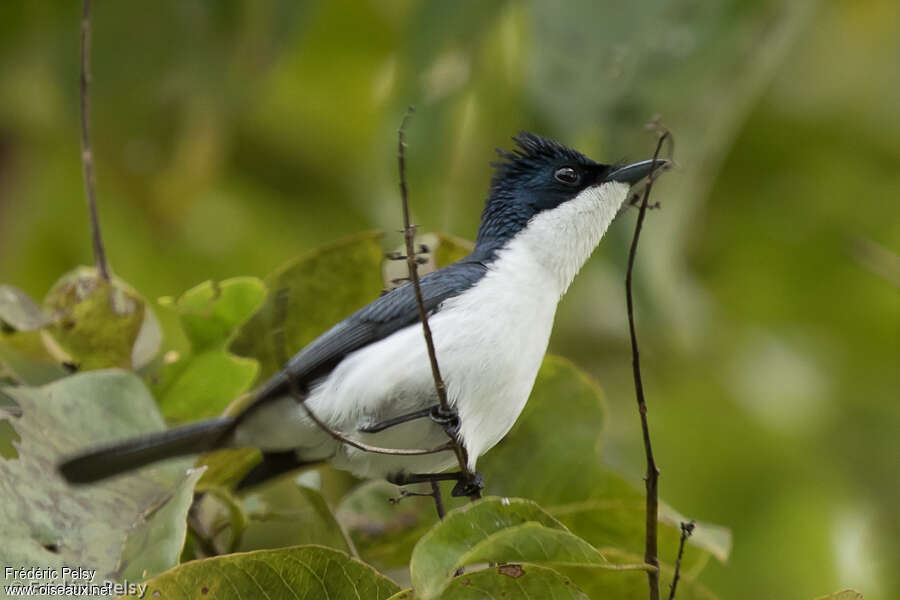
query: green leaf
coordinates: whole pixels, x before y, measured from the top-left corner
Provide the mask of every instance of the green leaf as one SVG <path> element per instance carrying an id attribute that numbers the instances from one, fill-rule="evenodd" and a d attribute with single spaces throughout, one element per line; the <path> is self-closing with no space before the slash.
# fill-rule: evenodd
<path id="1" fill-rule="evenodd" d="M 195 486 L 205 469 L 190 469 L 170 496 L 162 500 L 161 504 L 150 507 L 146 513 L 141 515 L 129 533 L 116 572 L 116 578 L 137 582 L 156 575 L 178 564 L 185 541 L 187 528 L 186 517 L 193 501 Z"/>
<path id="2" fill-rule="evenodd" d="M 534 565 L 508 564 L 471 573 L 465 573 L 453 579 L 437 598 L 441 600 L 480 600 L 502 598 L 533 600 L 589 600 L 587 596 L 574 585 L 571 579 L 550 569 Z M 413 600 L 425 598 L 411 589 L 394 595 L 388 600 Z"/>
<path id="3" fill-rule="evenodd" d="M 48 324 L 49 318 L 33 299 L 20 289 L 11 285 L 1 284 L 0 289 L 0 327 L 8 327 L 17 331 L 37 330 Z"/>
<path id="4" fill-rule="evenodd" d="M 479 461 L 478 468 L 483 474 L 488 493 L 529 497 L 539 503 L 574 532 L 598 548 L 612 546 L 636 553 L 643 552 L 645 494 L 603 464 L 598 449 L 604 426 L 605 414 L 603 393 L 594 380 L 569 360 L 547 354 L 540 370 L 530 399 L 511 432 Z M 707 562 L 709 552 L 724 562 L 730 550 L 730 536 L 726 528 L 700 523 L 685 552 L 684 570 L 700 570 Z M 679 515 L 672 508 L 661 506 L 660 550 L 661 556 L 676 556 L 680 538 Z M 564 430 L 567 435 L 552 435 Z"/>
<path id="5" fill-rule="evenodd" d="M 161 409 L 166 418 L 176 421 L 186 421 L 219 415 L 239 395 L 249 389 L 258 372 L 258 364 L 255 360 L 236 356 L 220 348 L 206 351 L 197 355 L 189 355 L 164 367 L 153 387 Z"/>
<path id="6" fill-rule="evenodd" d="M 383 254 L 379 241 L 383 235 L 377 232 L 364 232 L 314 250 L 289 262 L 266 278 L 265 283 L 269 293 L 263 306 L 238 332 L 230 346 L 232 352 L 257 359 L 260 363 L 260 377 L 266 378 L 278 370 L 285 359 L 301 349 L 319 335 L 357 309 L 376 298 L 382 289 L 380 270 Z"/>
<path id="7" fill-rule="evenodd" d="M 565 530 L 553 529 L 534 522 L 527 522 L 517 526 L 507 528 L 489 536 L 476 544 L 471 550 L 459 557 L 457 567 L 480 563 L 523 562 L 552 565 L 571 565 L 607 568 L 621 568 L 584 540 Z M 643 569 L 639 564 L 632 568 Z"/>
<path id="8" fill-rule="evenodd" d="M 442 590 L 460 565 L 460 560 L 480 543 L 492 535 L 509 528 L 532 522 L 547 528 L 565 531 L 565 527 L 530 500 L 499 498 L 487 498 L 462 507 L 451 512 L 420 539 L 413 552 L 410 567 L 413 585 L 421 598 L 433 598 Z"/>
<path id="9" fill-rule="evenodd" d="M 648 593 L 647 571 L 631 569 L 614 571 L 578 566 L 557 565 L 554 570 L 568 577 L 592 600 L 604 600 L 612 598 L 619 600 L 644 600 Z M 678 585 L 676 596 L 678 600 L 716 600 L 716 596 L 704 586 L 698 583 L 682 570 Z M 617 562 L 637 564 L 643 560 L 640 556 L 612 549 L 604 549 L 604 555 Z M 663 597 L 667 597 L 667 593 L 674 576 L 674 569 L 665 563 L 660 565 L 660 589 Z"/>
<path id="10" fill-rule="evenodd" d="M 187 291 L 173 304 L 179 315 L 183 330 L 191 344 L 194 353 L 222 346 L 236 330 L 240 326 L 245 323 L 262 304 L 266 294 L 266 288 L 262 281 L 254 277 L 236 277 L 218 282 L 206 281 Z"/>
<path id="11" fill-rule="evenodd" d="M 548 512 L 573 531 L 596 547 L 602 549 L 613 547 L 637 554 L 642 554 L 644 549 L 645 513 L 645 503 L 643 499 L 634 500 L 618 499 L 598 499 L 546 508 Z M 680 540 L 680 527 L 661 521 L 658 528 L 659 552 L 660 557 L 676 557 Z M 684 572 L 697 573 L 708 563 L 708 551 L 695 545 L 687 544 L 681 566 Z"/>
<path id="12" fill-rule="evenodd" d="M 185 563 L 149 581 L 146 598 L 173 599 L 198 598 L 214 598 L 218 600 L 245 600 L 249 598 L 265 598 L 269 600 L 313 598 L 384 600 L 399 592 L 398 586 L 367 565 L 351 558 L 343 552 L 319 546 L 298 546 L 292 548 L 239 553 Z"/>
<path id="13" fill-rule="evenodd" d="M 51 314 L 52 323 L 45 328 L 48 335 L 45 339 L 49 349 L 59 360 L 70 360 L 83 369 L 95 369 L 111 367 L 129 368 L 143 366 L 156 352 L 160 336 L 158 322 L 150 316 L 144 300 L 127 284 L 115 277 L 110 283 L 98 277 L 93 267 L 78 267 L 60 278 L 50 290 L 44 300 L 45 309 Z M 135 346 L 139 350 L 135 357 Z M 138 343 L 139 334 L 143 339 Z"/>
<path id="14" fill-rule="evenodd" d="M 478 469 L 483 473 L 488 492 L 492 494 L 528 497 L 543 506 L 580 501 L 592 497 L 640 498 L 640 494 L 620 478 L 611 478 L 599 460 L 598 443 L 602 436 L 605 422 L 605 405 L 602 391 L 593 379 L 570 361 L 559 356 L 549 355 L 544 359 L 529 400 L 514 427 L 504 439 L 478 461 Z M 578 460 L 577 469 L 571 463 Z M 554 434 L 565 431 L 565 435 Z"/>
<path id="15" fill-rule="evenodd" d="M 17 387 L 3 389 L 20 407 L 22 415 L 8 420 L 22 440 L 14 444 L 19 452 L 16 458 L 0 459 L 0 526 L 4 542 L 0 548 L 0 564 L 57 567 L 64 565 L 83 565 L 98 569 L 98 579 L 113 578 L 129 528 L 152 507 L 160 506 L 182 479 L 191 461 L 174 461 L 88 486 L 72 487 L 57 474 L 57 466 L 61 460 L 96 444 L 161 430 L 165 427 L 153 399 L 140 379 L 131 373 L 114 370 L 105 370 L 74 375 L 39 388 Z M 165 524 L 152 520 L 148 528 Z"/>
<path id="16" fill-rule="evenodd" d="M 244 508 L 249 518 L 238 547 L 240 551 L 285 547 L 304 544 L 316 544 L 348 552 L 352 551 L 341 528 L 321 494 L 315 490 L 299 485 L 292 478 L 283 478 L 274 484 L 263 486 L 261 490 L 244 498 Z"/>
<path id="17" fill-rule="evenodd" d="M 176 301 L 164 298 L 160 302 L 176 311 L 186 335 L 191 343 L 191 352 L 165 364 L 153 377 L 153 388 L 165 417 L 175 421 L 187 421 L 219 415 L 237 397 L 249 389 L 259 373 L 259 364 L 254 360 L 233 355 L 225 349 L 226 343 L 260 305 L 265 295 L 265 286 L 259 279 L 251 277 L 236 277 L 218 283 L 207 281 L 187 291 Z"/>

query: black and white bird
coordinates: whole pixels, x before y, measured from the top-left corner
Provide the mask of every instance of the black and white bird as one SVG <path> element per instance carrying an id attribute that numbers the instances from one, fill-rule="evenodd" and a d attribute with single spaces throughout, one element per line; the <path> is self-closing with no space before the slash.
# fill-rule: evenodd
<path id="1" fill-rule="evenodd" d="M 547 347 L 559 301 L 622 207 L 632 185 L 647 177 L 654 167 L 652 159 L 620 167 L 595 162 L 578 152 L 539 135 L 523 132 L 513 139 L 518 147 L 514 152 L 500 152 L 474 249 L 468 257 L 421 277 L 421 289 L 450 406 L 458 413 L 458 438 L 467 450 L 470 470 L 475 471 L 476 460 L 504 437 L 524 408 Z M 242 482 L 250 485 L 303 464 L 326 462 L 362 478 L 402 478 L 403 474 L 435 474 L 457 463 L 453 451 L 414 456 L 374 454 L 340 443 L 314 423 L 291 390 L 303 389 L 309 410 L 332 429 L 371 445 L 393 448 L 432 448 L 446 442 L 445 424 L 428 416 L 438 402 L 412 285 L 407 282 L 342 320 L 291 358 L 282 370 L 256 389 L 253 401 L 240 414 L 212 419 L 96 449 L 64 462 L 59 469 L 69 482 L 91 482 L 168 458 L 229 447 L 261 448 L 264 459 Z"/>

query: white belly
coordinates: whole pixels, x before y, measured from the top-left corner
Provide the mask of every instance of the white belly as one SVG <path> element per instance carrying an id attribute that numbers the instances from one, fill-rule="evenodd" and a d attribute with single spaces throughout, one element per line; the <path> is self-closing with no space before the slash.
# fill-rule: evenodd
<path id="1" fill-rule="evenodd" d="M 489 272 L 468 293 L 447 301 L 440 311 L 429 319 L 441 372 L 446 384 L 449 401 L 458 409 L 461 421 L 461 434 L 474 469 L 476 459 L 499 441 L 509 431 L 525 405 L 547 346 L 558 297 L 551 289 L 511 290 L 509 280 Z M 395 448 L 432 448 L 448 441 L 442 429 L 426 417 L 371 434 L 358 433 L 358 428 L 418 410 L 438 403 L 421 327 L 418 323 L 347 356 L 330 375 L 312 390 L 307 402 L 312 412 L 331 427 L 367 444 Z M 272 402 L 239 428 L 237 442 L 270 450 L 298 449 L 300 459 L 324 459 L 361 477 L 382 477 L 395 472 L 435 472 L 455 464 L 453 452 L 411 457 L 367 453 L 338 443 L 317 428 L 291 397 Z"/>
<path id="2" fill-rule="evenodd" d="M 430 319 L 438 360 L 450 401 L 457 409 L 461 420 L 461 436 L 469 454 L 470 467 L 509 431 L 525 405 L 547 347 L 557 303 L 601 237 L 625 197 L 628 186 L 620 184 L 588 189 L 577 198 L 538 216 L 497 255 L 483 278 L 467 291 L 446 301 Z M 307 404 L 318 417 L 334 429 L 368 444 L 393 448 L 433 448 L 448 441 L 443 430 L 426 417 L 396 426 L 375 434 L 358 433 L 358 428 L 435 405 L 437 400 L 421 326 L 417 323 L 347 356 L 328 377 L 312 389 Z M 336 442 L 309 420 L 303 408 L 289 397 L 271 402 L 248 418 L 236 432 L 235 443 L 270 450 L 296 449 L 300 459 L 328 461 L 361 477 L 383 477 L 396 472 L 437 472 L 455 464 L 453 452 L 411 457 L 367 453 Z"/>

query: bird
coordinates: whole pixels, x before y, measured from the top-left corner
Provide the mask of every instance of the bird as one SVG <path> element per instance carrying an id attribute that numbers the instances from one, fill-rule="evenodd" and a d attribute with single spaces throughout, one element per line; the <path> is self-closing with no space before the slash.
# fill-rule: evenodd
<path id="1" fill-rule="evenodd" d="M 656 158 L 626 165 L 601 163 L 546 137 L 523 131 L 513 138 L 515 149 L 498 153 L 474 248 L 467 257 L 420 277 L 420 288 L 451 413 L 441 413 L 412 282 L 399 286 L 348 316 L 287 360 L 282 369 L 258 386 L 243 411 L 88 450 L 61 463 L 58 470 L 72 484 L 90 483 L 169 458 L 237 447 L 260 448 L 263 458 L 237 486 L 240 490 L 305 465 L 327 463 L 361 478 L 410 483 L 416 474 L 437 475 L 458 462 L 453 450 L 420 455 L 376 454 L 338 441 L 311 418 L 310 413 L 333 430 L 370 445 L 403 449 L 445 446 L 449 431 L 465 449 L 470 473 L 476 473 L 477 460 L 509 432 L 527 402 L 548 345 L 558 303 L 611 224 L 624 209 L 631 187 L 670 163 Z M 468 495 L 481 481 L 470 481 L 453 495 Z"/>

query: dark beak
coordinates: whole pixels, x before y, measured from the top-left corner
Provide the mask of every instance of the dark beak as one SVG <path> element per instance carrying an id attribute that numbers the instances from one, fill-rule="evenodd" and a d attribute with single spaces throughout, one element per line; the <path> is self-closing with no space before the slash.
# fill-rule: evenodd
<path id="1" fill-rule="evenodd" d="M 645 160 L 638 162 L 616 169 L 605 178 L 605 181 L 616 181 L 632 185 L 649 176 L 652 171 L 660 171 L 665 170 L 671 167 L 671 161 L 664 159 L 658 158 Z"/>

